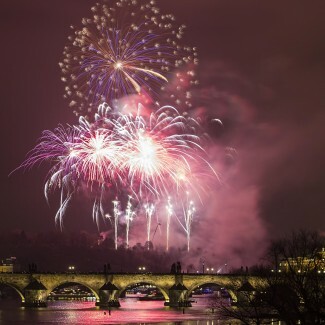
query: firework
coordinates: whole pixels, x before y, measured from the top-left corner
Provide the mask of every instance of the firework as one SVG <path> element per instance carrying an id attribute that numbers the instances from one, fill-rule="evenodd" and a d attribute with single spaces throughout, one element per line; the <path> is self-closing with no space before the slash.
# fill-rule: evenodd
<path id="1" fill-rule="evenodd" d="M 147 233 L 147 237 L 148 251 L 150 247 L 150 236 L 151 226 L 152 216 L 154 212 L 155 208 L 155 206 L 151 203 L 150 205 L 149 203 L 145 205 L 144 206 L 146 218 Z"/>
<path id="2" fill-rule="evenodd" d="M 182 222 L 178 217 L 177 219 L 182 227 L 186 234 L 187 240 L 187 246 L 188 252 L 190 249 L 191 228 L 193 219 L 196 210 L 195 208 L 194 201 L 190 199 L 189 194 L 189 192 L 186 192 L 187 196 L 185 204 L 183 202 L 183 214 L 184 222 Z"/>
<path id="3" fill-rule="evenodd" d="M 74 194 L 76 185 L 75 180 L 76 173 L 74 168 L 75 162 L 73 151 L 73 146 L 80 140 L 80 131 L 70 126 L 64 127 L 60 124 L 53 132 L 48 130 L 44 131 L 43 132 L 38 145 L 29 153 L 28 157 L 21 166 L 21 167 L 29 169 L 35 165 L 39 165 L 47 160 L 53 165 L 48 173 L 48 177 L 44 187 L 44 194 L 48 202 L 51 193 L 57 189 L 60 189 L 60 206 L 55 216 L 56 222 L 60 224 L 61 228 L 63 227 L 63 216 Z"/>
<path id="4" fill-rule="evenodd" d="M 166 249 L 168 252 L 169 248 L 169 236 L 170 226 L 171 218 L 173 214 L 173 206 L 172 206 L 170 197 L 168 197 L 168 200 L 166 208 L 167 209 L 167 213 L 166 230 Z"/>
<path id="5" fill-rule="evenodd" d="M 208 161 L 204 148 L 204 134 L 199 123 L 185 111 L 191 104 L 191 87 L 197 84 L 195 66 L 198 62 L 196 48 L 181 45 L 185 25 L 176 25 L 174 15 L 161 13 L 154 0 L 103 0 L 91 7 L 92 17 L 82 19 L 82 27 L 71 26 L 72 34 L 63 52 L 63 59 L 59 64 L 65 86 L 65 97 L 79 119 L 74 125 L 60 125 L 53 131 L 44 131 L 37 145 L 28 155 L 21 167 L 28 168 L 47 162 L 51 165 L 46 179 L 44 191 L 47 201 L 53 191 L 59 191 L 60 199 L 55 219 L 62 229 L 64 215 L 74 196 L 83 193 L 91 200 L 93 221 L 99 226 L 108 224 L 100 220 L 108 218 L 113 229 L 115 249 L 118 245 L 120 215 L 124 215 L 126 228 L 126 244 L 129 248 L 129 232 L 134 216 L 143 213 L 146 219 L 146 237 L 149 250 L 153 214 L 157 215 L 157 225 L 152 237 L 152 241 L 160 225 L 159 218 L 166 215 L 166 250 L 170 244 L 170 228 L 172 217 L 176 217 L 186 234 L 188 251 L 190 249 L 191 227 L 195 212 L 194 201 L 189 199 L 189 190 L 200 200 L 206 187 L 208 178 L 218 176 Z M 171 197 L 182 198 L 184 193 L 188 193 L 186 200 L 180 199 L 173 207 Z M 180 219 L 177 215 L 181 204 L 183 209 L 183 215 Z M 132 100 L 136 109 L 129 109 Z M 167 202 L 166 211 L 160 208 Z M 123 201 L 128 198 L 123 210 Z M 178 110 L 169 104 L 177 106 Z M 218 119 L 213 122 L 221 123 Z"/>
<path id="6" fill-rule="evenodd" d="M 126 145 L 125 148 L 125 158 L 122 163 L 121 168 L 127 172 L 129 183 L 132 191 L 140 198 L 148 198 L 148 196 L 158 199 L 164 196 L 168 196 L 168 193 L 181 190 L 192 186 L 191 182 L 193 174 L 204 165 L 208 166 L 212 172 L 212 169 L 204 158 L 205 154 L 201 144 L 201 139 L 199 135 L 194 133 L 198 131 L 199 126 L 194 120 L 180 115 L 176 109 L 170 106 L 166 106 L 153 113 L 147 118 L 140 115 L 124 117 L 119 121 L 120 126 L 123 130 L 122 136 Z"/>
<path id="7" fill-rule="evenodd" d="M 101 187 L 100 193 L 99 195 L 95 197 L 93 205 L 93 211 L 92 213 L 93 219 L 97 225 L 99 231 L 99 225 L 100 219 L 104 217 L 105 215 L 105 213 L 103 205 L 103 196 L 105 192 L 103 187 Z"/>
<path id="8" fill-rule="evenodd" d="M 53 131 L 44 131 L 39 143 L 29 154 L 22 167 L 28 168 L 48 160 L 52 163 L 45 186 L 45 195 L 47 199 L 52 191 L 59 189 L 61 193 L 60 200 L 60 205 L 56 215 L 56 221 L 62 224 L 64 214 L 73 196 L 82 191 L 93 194 L 93 219 L 97 224 L 106 214 L 104 203 L 108 196 L 115 196 L 125 193 L 132 193 L 132 197 L 139 202 L 153 202 L 145 206 L 147 225 L 147 241 L 150 241 L 151 222 L 154 209 L 154 203 L 164 199 L 172 193 L 177 195 L 193 187 L 197 190 L 196 178 L 200 175 L 205 176 L 208 172 L 212 175 L 216 174 L 206 159 L 199 131 L 199 124 L 193 119 L 180 115 L 174 107 L 168 106 L 163 107 L 149 115 L 141 115 L 141 105 L 136 115 L 128 114 L 123 114 L 110 108 L 107 104 L 101 104 L 92 121 L 87 121 L 84 117 L 80 117 L 77 125 L 65 127 L 61 125 Z M 113 201 L 113 221 L 115 241 L 115 247 L 117 247 L 119 217 L 121 213 L 120 203 L 117 199 Z M 130 197 L 125 211 L 126 225 L 126 240 L 128 246 L 130 223 L 134 215 Z M 167 208 L 167 250 L 169 245 L 169 230 L 172 211 L 171 203 L 169 198 Z M 187 234 L 189 243 L 192 214 L 185 213 L 185 230 Z M 205 171 L 200 174 L 199 170 Z"/>
<path id="9" fill-rule="evenodd" d="M 120 208 L 120 202 L 116 200 L 115 200 L 111 203 L 113 203 L 113 207 L 114 225 L 114 235 L 115 249 L 117 249 L 118 245 L 118 231 L 119 217 L 121 213 Z"/>
<path id="10" fill-rule="evenodd" d="M 87 112 L 97 106 L 100 102 L 107 101 L 111 104 L 117 99 L 130 94 L 148 95 L 154 101 L 159 101 L 161 90 L 177 92 L 169 95 L 169 102 L 173 101 L 180 106 L 182 100 L 184 105 L 190 106 L 190 97 L 189 86 L 197 83 L 193 67 L 197 62 L 197 56 L 196 49 L 180 45 L 179 40 L 183 35 L 185 26 L 175 27 L 175 16 L 168 14 L 162 15 L 153 1 L 118 0 L 92 6 L 93 18 L 82 18 L 83 27 L 78 29 L 72 26 L 73 34 L 69 38 L 69 44 L 65 48 L 63 53 L 64 57 L 60 65 L 62 73 L 62 80 L 65 84 L 65 97 L 70 100 L 70 106 L 74 109 L 76 114 Z M 179 99 L 186 93 L 184 100 Z"/>
<path id="11" fill-rule="evenodd" d="M 128 248 L 129 246 L 129 236 L 130 224 L 133 220 L 135 213 L 133 210 L 132 204 L 131 202 L 132 198 L 129 194 L 128 198 L 127 207 L 125 211 L 126 227 L 126 244 Z"/>

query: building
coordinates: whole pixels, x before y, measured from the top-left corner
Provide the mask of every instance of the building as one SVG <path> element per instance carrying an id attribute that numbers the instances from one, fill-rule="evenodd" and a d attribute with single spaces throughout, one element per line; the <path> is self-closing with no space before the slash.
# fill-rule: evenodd
<path id="1" fill-rule="evenodd" d="M 289 257 L 284 260 L 283 259 L 279 265 L 279 271 L 283 272 L 294 271 L 299 272 L 297 273 L 304 272 L 305 272 L 313 270 L 317 270 L 318 273 L 325 273 L 325 248 L 322 248 L 322 250 L 318 252 L 318 253 L 311 257 L 305 256 L 307 257 Z"/>
<path id="2" fill-rule="evenodd" d="M 0 260 L 0 273 L 12 273 L 17 270 L 17 264 L 16 257 L 11 257 L 9 258 L 5 258 Z"/>

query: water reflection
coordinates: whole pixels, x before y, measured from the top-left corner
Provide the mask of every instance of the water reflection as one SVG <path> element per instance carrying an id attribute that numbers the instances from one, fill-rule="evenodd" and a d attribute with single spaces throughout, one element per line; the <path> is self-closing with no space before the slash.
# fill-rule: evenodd
<path id="1" fill-rule="evenodd" d="M 48 301 L 48 308 L 34 309 L 26 309 L 19 306 L 15 300 L 0 300 L 0 324 L 25 324 L 29 325 L 40 324 L 142 324 L 149 324 L 156 323 L 162 325 L 228 325 L 229 321 L 225 322 L 218 319 L 218 315 L 212 314 L 207 307 L 207 298 L 201 298 L 190 308 L 185 308 L 183 313 L 183 309 L 164 307 L 163 301 L 142 301 L 135 299 L 121 299 L 121 308 L 111 310 L 111 314 L 107 311 L 94 307 L 94 302 L 78 301 Z M 238 322 L 232 321 L 232 325 L 239 324 Z"/>
<path id="2" fill-rule="evenodd" d="M 34 309 L 27 309 L 20 307 L 15 300 L 0 301 L 0 323 L 3 324 L 9 323 L 14 324 L 22 323 L 27 324 L 46 324 L 51 323 L 62 324 L 66 323 L 75 324 L 127 324 L 125 323 L 142 324 L 158 323 L 165 324 L 186 324 L 190 325 L 197 324 L 220 324 L 210 318 L 216 318 L 216 315 L 211 315 L 205 308 L 203 302 L 195 304 L 193 308 L 186 308 L 184 315 L 182 309 L 164 307 L 164 301 L 141 301 L 137 299 L 121 299 L 121 308 L 111 310 L 111 315 L 106 311 L 94 307 L 94 302 L 74 301 L 48 301 L 48 308 Z"/>

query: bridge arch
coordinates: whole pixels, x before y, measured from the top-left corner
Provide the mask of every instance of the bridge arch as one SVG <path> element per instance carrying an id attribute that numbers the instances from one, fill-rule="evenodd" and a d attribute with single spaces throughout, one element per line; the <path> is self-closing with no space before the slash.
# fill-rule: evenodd
<path id="1" fill-rule="evenodd" d="M 15 290 L 18 294 L 21 299 L 21 302 L 24 303 L 25 301 L 25 297 L 20 289 L 14 285 L 6 282 L 2 282 L 0 283 L 0 287 L 3 286 L 7 286 Z"/>
<path id="2" fill-rule="evenodd" d="M 167 301 L 168 303 L 169 299 L 169 296 L 167 290 L 168 289 L 163 288 L 153 281 L 147 280 L 143 280 L 145 281 L 136 281 L 130 282 L 124 285 L 120 289 L 116 294 L 116 299 L 121 298 L 121 295 L 129 288 L 134 288 L 138 286 L 145 285 L 151 285 L 156 287 L 162 294 L 166 302 Z"/>
<path id="3" fill-rule="evenodd" d="M 68 285 L 66 286 L 73 285 L 81 285 L 85 287 L 91 291 L 95 297 L 96 298 L 96 302 L 99 302 L 100 300 L 98 292 L 87 284 L 81 281 L 61 281 L 54 284 L 52 284 L 50 288 L 48 288 L 47 296 L 48 295 L 55 289 L 61 286 Z"/>
<path id="4" fill-rule="evenodd" d="M 188 288 L 188 291 L 186 296 L 188 300 L 190 295 L 196 288 L 207 285 L 216 285 L 222 288 L 225 288 L 229 294 L 233 302 L 237 302 L 238 299 L 236 294 L 235 294 L 234 290 L 217 281 L 207 280 L 203 281 L 201 281 L 194 284 Z"/>

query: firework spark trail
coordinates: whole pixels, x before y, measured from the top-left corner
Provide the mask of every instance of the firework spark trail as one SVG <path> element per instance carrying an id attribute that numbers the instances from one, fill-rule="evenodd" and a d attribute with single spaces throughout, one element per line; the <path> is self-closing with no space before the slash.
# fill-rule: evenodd
<path id="1" fill-rule="evenodd" d="M 187 247 L 188 251 L 190 250 L 190 246 L 191 230 L 192 223 L 195 211 L 194 201 L 187 199 L 187 205 L 184 212 L 185 227 L 186 231 L 187 239 Z"/>
<path id="2" fill-rule="evenodd" d="M 173 91 L 168 96 L 174 100 L 177 105 L 191 106 L 189 86 L 197 84 L 193 67 L 198 63 L 196 49 L 186 46 L 182 46 L 179 41 L 184 33 L 184 25 L 175 27 L 175 17 L 170 14 L 159 14 L 159 9 L 155 6 L 154 1 L 142 1 L 143 5 L 135 1 L 129 0 L 112 1 L 108 4 L 97 4 L 92 7 L 93 18 L 82 18 L 83 28 L 76 28 L 72 25 L 73 35 L 69 36 L 69 44 L 64 48 L 63 59 L 59 64 L 62 74 L 62 80 L 65 84 L 65 97 L 70 100 L 70 105 L 77 115 L 87 112 L 89 108 L 93 108 L 103 101 L 112 103 L 128 94 L 146 94 L 157 103 L 162 97 L 160 92 Z M 171 87 L 166 87 L 169 83 Z"/>
<path id="3" fill-rule="evenodd" d="M 131 202 L 132 198 L 129 194 L 128 199 L 128 201 L 126 210 L 125 210 L 126 228 L 126 244 L 128 248 L 129 246 L 129 237 L 130 223 L 132 222 L 135 215 L 135 213 L 133 210 L 132 204 Z"/>
<path id="4" fill-rule="evenodd" d="M 114 236 L 115 248 L 117 251 L 118 245 L 118 231 L 119 217 L 121 213 L 120 208 L 120 202 L 116 200 L 115 200 L 111 202 L 113 203 L 113 208 L 114 224 Z"/>
<path id="5" fill-rule="evenodd" d="M 154 204 L 150 203 L 148 203 L 144 205 L 146 220 L 147 239 L 148 251 L 150 248 L 150 238 L 151 226 L 152 218 L 155 208 Z"/>
<path id="6" fill-rule="evenodd" d="M 190 251 L 191 228 L 193 220 L 194 215 L 196 210 L 195 208 L 194 201 L 190 199 L 189 194 L 189 192 L 186 192 L 187 196 L 185 204 L 184 205 L 184 201 L 182 205 L 183 207 L 183 214 L 184 222 L 181 221 L 177 215 L 176 217 L 184 231 L 185 231 L 187 239 L 187 250 Z"/>
<path id="7" fill-rule="evenodd" d="M 170 197 L 168 197 L 167 205 L 166 207 L 167 211 L 166 228 L 166 248 L 167 252 L 169 249 L 169 242 L 170 226 L 171 218 L 174 212 L 173 210 L 173 206 L 172 206 Z"/>
<path id="8" fill-rule="evenodd" d="M 71 199 L 72 195 L 71 193 L 66 193 L 68 194 L 64 195 L 64 191 L 62 188 L 60 195 L 60 207 L 57 212 L 55 216 L 55 221 L 60 227 L 62 231 L 63 227 L 63 217 L 69 203 Z"/>
<path id="9" fill-rule="evenodd" d="M 68 169 L 72 170 L 75 161 L 73 153 L 73 147 L 79 140 L 81 135 L 79 131 L 73 127 L 69 126 L 65 127 L 60 125 L 53 131 L 47 130 L 43 131 L 42 135 L 39 141 L 38 145 L 36 145 L 34 149 L 30 151 L 27 158 L 20 167 L 28 169 L 35 165 L 39 165 L 45 161 L 49 161 L 55 163 L 50 172 L 53 176 L 57 171 Z"/>
<path id="10" fill-rule="evenodd" d="M 100 219 L 104 219 L 105 215 L 105 213 L 103 205 L 103 198 L 105 191 L 105 187 L 103 186 L 101 186 L 100 193 L 100 195 L 96 196 L 95 200 L 94 198 L 92 217 L 93 215 L 93 220 L 96 224 L 99 231 L 99 225 Z"/>
<path id="11" fill-rule="evenodd" d="M 55 216 L 55 222 L 63 229 L 63 217 L 75 191 L 75 159 L 73 153 L 73 145 L 78 142 L 80 138 L 80 131 L 69 125 L 65 128 L 60 124 L 53 132 L 48 130 L 43 131 L 42 135 L 34 149 L 29 152 L 27 158 L 19 168 L 29 169 L 36 165 L 40 165 L 44 162 L 49 160 L 53 165 L 48 173 L 48 177 L 44 187 L 44 195 L 48 203 L 50 194 L 58 188 L 60 191 L 60 205 Z"/>

